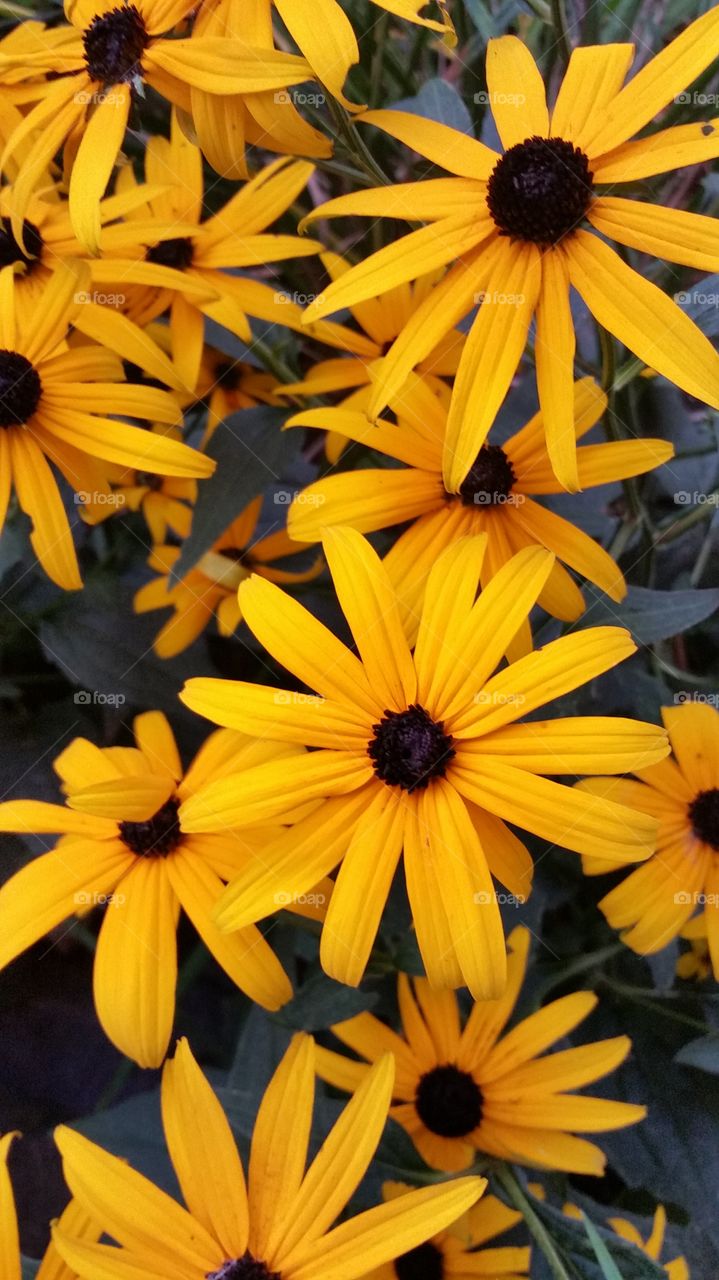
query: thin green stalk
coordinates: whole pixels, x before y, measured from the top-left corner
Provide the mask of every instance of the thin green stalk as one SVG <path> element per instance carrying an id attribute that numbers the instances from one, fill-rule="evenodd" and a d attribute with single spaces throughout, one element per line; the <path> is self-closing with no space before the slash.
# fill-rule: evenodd
<path id="1" fill-rule="evenodd" d="M 604 986 L 617 995 L 672 1020 L 704 1033 L 710 1032 L 712 1028 L 709 1024 L 685 1014 L 679 1013 L 670 1008 L 666 1007 L 666 999 L 671 998 L 683 998 L 683 993 L 657 993 L 620 982 L 605 975 L 601 975 L 597 984 Z"/>
<path id="2" fill-rule="evenodd" d="M 552 26 L 555 30 L 560 54 L 565 65 L 568 63 L 572 51 L 564 0 L 550 0 Z"/>
<path id="3" fill-rule="evenodd" d="M 571 1280 L 571 1277 L 555 1244 L 547 1230 L 535 1212 L 525 1194 L 511 1166 L 499 1162 L 494 1169 L 497 1179 L 504 1189 L 515 1207 L 522 1215 L 527 1227 L 547 1261 L 555 1280 Z"/>

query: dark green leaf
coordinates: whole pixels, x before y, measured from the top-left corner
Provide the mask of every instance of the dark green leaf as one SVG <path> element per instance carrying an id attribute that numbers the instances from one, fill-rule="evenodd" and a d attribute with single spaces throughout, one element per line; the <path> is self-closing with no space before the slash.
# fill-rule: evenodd
<path id="1" fill-rule="evenodd" d="M 440 78 L 434 78 L 425 82 L 417 96 L 394 103 L 392 109 L 405 111 L 444 124 L 457 130 L 472 135 L 473 129 L 470 114 L 458 92 L 448 83 Z"/>
<path id="2" fill-rule="evenodd" d="M 293 438 L 296 433 L 283 433 L 281 429 L 287 415 L 284 411 L 266 406 L 259 406 L 232 414 L 218 427 L 206 451 L 218 463 L 214 475 L 200 484 L 190 536 L 186 540 L 174 570 L 174 576 L 180 578 L 191 569 L 250 501 L 281 480 L 284 466 L 299 446 L 299 441 Z"/>
<path id="3" fill-rule="evenodd" d="M 575 625 L 576 629 L 608 624 L 626 627 L 640 644 L 648 645 L 681 634 L 711 616 L 719 607 L 719 589 L 661 591 L 631 586 L 624 601 L 616 603 L 587 584 L 586 591 L 588 606 L 582 617 Z"/>
<path id="4" fill-rule="evenodd" d="M 274 1015 L 274 1020 L 291 1029 L 312 1032 L 324 1029 L 374 1007 L 378 998 L 376 993 L 346 986 L 331 979 L 321 972 L 317 972 L 303 983 L 293 999 Z"/>
<path id="5" fill-rule="evenodd" d="M 562 1255 L 571 1258 L 583 1280 L 617 1280 L 613 1274 L 602 1269 L 595 1246 L 581 1221 L 567 1216 L 549 1204 L 532 1198 L 532 1207 L 545 1226 Z M 608 1254 L 611 1261 L 619 1271 L 620 1280 L 666 1280 L 666 1273 L 662 1267 L 633 1245 L 606 1228 L 593 1226 L 594 1234 Z"/>
<path id="6" fill-rule="evenodd" d="M 675 1062 L 702 1070 L 713 1075 L 719 1075 L 719 1032 L 714 1032 L 705 1036 L 692 1040 L 681 1048 L 674 1058 Z"/>

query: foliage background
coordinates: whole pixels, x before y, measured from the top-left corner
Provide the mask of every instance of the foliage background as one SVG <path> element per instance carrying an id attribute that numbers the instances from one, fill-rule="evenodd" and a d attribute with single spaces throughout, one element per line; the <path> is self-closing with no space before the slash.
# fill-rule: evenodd
<path id="1" fill-rule="evenodd" d="M 601 1139 L 611 1162 L 606 1179 L 545 1179 L 553 1205 L 569 1196 L 599 1222 L 618 1210 L 642 1223 L 660 1199 L 670 1213 L 669 1248 L 686 1254 L 695 1280 L 712 1280 L 719 1272 L 717 1221 L 719 1177 L 719 993 L 711 981 L 695 986 L 674 979 L 678 944 L 647 961 L 622 948 L 595 906 L 609 881 L 583 879 L 577 857 L 535 843 L 537 886 L 525 907 L 507 907 L 507 927 L 526 922 L 537 939 L 523 1009 L 583 985 L 595 987 L 603 1000 L 582 1031 L 587 1040 L 627 1032 L 635 1042 L 632 1058 L 610 1083 L 611 1093 L 650 1105 L 646 1124 Z M 34 566 L 23 515 L 15 511 L 0 542 L 0 696 L 3 716 L 0 797 L 58 798 L 51 760 L 72 737 L 86 735 L 102 745 L 129 743 L 132 715 L 154 706 L 169 713 L 187 760 L 207 731 L 177 700 L 177 690 L 190 674 L 271 680 L 245 627 L 229 641 L 209 630 L 179 658 L 162 662 L 150 650 L 158 615 L 132 616 L 132 594 L 147 577 L 148 534 L 141 517 L 122 513 L 95 530 L 85 527 L 69 505 L 86 584 L 80 595 L 62 594 Z M 660 706 L 685 696 L 716 697 L 719 644 L 719 560 L 717 556 L 718 416 L 660 380 L 633 377 L 617 395 L 614 412 L 637 432 L 673 439 L 678 458 L 643 481 L 556 500 L 557 508 L 615 552 L 632 586 L 620 607 L 590 588 L 582 626 L 611 621 L 628 625 L 640 642 L 639 655 L 548 713 L 617 713 L 658 721 Z M 69 1121 L 171 1188 L 159 1125 L 158 1078 L 125 1062 L 104 1038 L 91 1007 L 91 963 L 97 920 L 93 916 L 60 929 L 0 974 L 0 1131 L 19 1128 L 26 1136 L 13 1147 L 12 1164 L 26 1256 L 37 1257 L 44 1247 L 47 1222 L 63 1204 L 62 1178 L 49 1134 L 58 1121 Z M 396 21 L 362 0 L 345 4 L 361 37 L 362 61 L 350 80 L 355 100 L 383 106 L 396 104 L 495 142 L 490 114 L 482 99 L 485 42 L 490 36 L 520 30 L 553 85 L 561 69 L 560 21 L 575 43 L 635 40 L 641 57 L 654 52 L 709 5 L 709 0 L 551 0 L 466 0 L 449 5 L 459 34 L 459 59 L 442 55 L 430 33 Z M 419 971 L 403 891 L 397 885 L 362 991 L 345 990 L 320 974 L 316 931 L 278 917 L 267 928 L 295 980 L 297 996 L 279 1015 L 252 1009 L 188 931 L 180 934 L 182 968 L 176 1027 L 213 1075 L 240 1135 L 246 1138 L 255 1103 L 293 1029 L 317 1032 L 364 1007 L 394 1017 L 394 970 Z M 322 472 L 322 457 L 301 431 L 279 435 L 283 411 L 259 408 L 235 416 L 213 439 L 219 474 L 203 486 L 192 539 L 198 556 L 258 489 L 267 493 L 263 521 L 268 529 L 285 515 L 287 496 Z M 295 379 L 322 352 L 278 325 L 257 328 L 251 348 L 215 328 L 207 338 L 230 355 Z M 629 256 L 684 304 L 709 336 L 719 335 L 719 280 Z M 320 166 L 311 191 L 314 200 L 375 181 L 326 104 L 307 111 L 338 137 L 335 160 Z M 704 213 L 717 213 L 719 174 L 705 165 L 642 183 L 642 195 Z M 362 1197 L 372 1202 L 386 1176 L 423 1177 L 412 1147 L 391 1126 Z M 601 1275 L 583 1229 L 537 1203 L 577 1277 Z M 327 243 L 355 258 L 393 229 L 342 222 L 321 228 Z M 266 273 L 288 293 L 317 294 L 324 283 L 321 264 L 308 258 Z M 533 380 L 524 364 L 498 426 L 507 432 L 534 411 Z M 394 143 L 372 131 L 371 151 L 398 182 L 421 172 Z M 297 590 L 310 610 L 344 634 L 327 577 Z M 43 841 L 3 838 L 2 879 L 43 846 Z M 627 1279 L 662 1274 L 615 1243 L 617 1267 Z M 599 367 L 593 328 L 577 311 L 581 361 Z M 168 126 L 160 106 L 149 99 L 143 126 L 162 133 Z M 221 205 L 234 188 L 209 173 L 212 208 Z M 325 1096 L 318 1107 L 318 1134 L 339 1106 Z M 367 455 L 355 445 L 343 457 L 342 468 L 366 465 Z M 693 90 L 716 96 L 719 78 L 715 68 Z M 0 10 L 3 32 L 25 11 L 7 3 Z M 538 627 L 538 643 L 557 635 L 560 624 L 546 618 Z M 33 8 L 33 15 L 51 22 L 61 11 L 51 4 Z M 663 125 L 683 117 L 679 104 L 663 114 Z M 96 700 L 98 694 L 124 698 L 120 707 Z M 202 415 L 195 409 L 188 427 L 198 430 Z M 278 686 L 292 678 L 275 669 Z M 140 158 L 142 134 L 131 142 Z M 533 1275 L 545 1275 L 537 1255 Z"/>

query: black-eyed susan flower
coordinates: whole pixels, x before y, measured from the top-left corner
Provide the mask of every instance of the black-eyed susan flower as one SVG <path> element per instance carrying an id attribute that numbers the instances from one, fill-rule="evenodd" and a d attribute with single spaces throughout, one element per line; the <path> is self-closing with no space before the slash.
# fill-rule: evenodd
<path id="1" fill-rule="evenodd" d="M 434 272 L 420 278 L 412 284 L 405 284 L 387 292 L 382 299 L 369 299 L 349 309 L 365 343 L 347 347 L 346 330 L 336 336 L 336 345 L 350 351 L 349 356 L 324 360 L 314 364 L 302 381 L 284 385 L 283 394 L 297 396 L 314 396 L 340 393 L 338 405 L 354 412 L 364 413 L 370 401 L 378 363 L 442 274 Z M 456 329 L 441 339 L 435 348 L 418 367 L 417 374 L 428 382 L 430 387 L 437 388 L 439 379 L 453 376 L 457 370 L 465 335 Z M 322 253 L 321 259 L 332 279 L 341 278 L 351 267 L 347 260 L 334 253 Z M 327 442 L 327 455 L 331 462 L 336 461 L 346 443 L 341 434 L 329 431 Z M 401 409 L 401 391 L 393 402 Z"/>
<path id="2" fill-rule="evenodd" d="M 201 446 L 205 448 L 218 426 L 228 417 L 241 409 L 254 407 L 260 404 L 277 405 L 282 403 L 278 394 L 281 387 L 274 375 L 242 360 L 236 359 L 219 350 L 204 346 L 195 396 L 207 407 L 207 420 Z"/>
<path id="3" fill-rule="evenodd" d="M 181 579 L 173 581 L 172 572 L 180 554 L 180 547 L 165 545 L 154 546 L 147 564 L 160 575 L 139 589 L 134 598 L 134 610 L 139 613 L 170 607 L 174 612 L 158 633 L 153 647 L 159 657 L 168 658 L 182 652 L 201 634 L 214 615 L 220 635 L 231 636 L 243 618 L 237 592 L 241 583 L 254 573 L 274 583 L 295 584 L 309 581 L 321 572 L 323 563 L 321 555 L 305 570 L 287 570 L 273 563 L 304 551 L 307 547 L 291 540 L 284 529 L 277 529 L 253 541 L 262 506 L 262 497 L 252 500 L 196 565 Z"/>
<path id="4" fill-rule="evenodd" d="M 475 1002 L 464 1024 L 453 992 L 433 990 L 426 980 L 399 975 L 398 996 L 403 1029 L 397 1034 L 370 1013 L 361 1014 L 332 1028 L 335 1035 L 363 1061 L 354 1060 L 328 1049 L 317 1048 L 317 1069 L 322 1078 L 341 1089 L 355 1089 L 366 1077 L 368 1066 L 386 1052 L 395 1054 L 396 1072 L 391 1115 L 402 1125 L 429 1166 L 452 1172 L 470 1167 L 478 1152 L 538 1168 L 602 1175 L 606 1161 L 602 1151 L 577 1133 L 599 1133 L 637 1123 L 647 1114 L 643 1106 L 573 1093 L 608 1074 L 624 1061 L 632 1045 L 625 1035 L 544 1055 L 546 1050 L 572 1032 L 596 1006 L 597 998 L 592 991 L 578 991 L 550 1003 L 501 1034 L 516 1004 L 525 975 L 530 941 L 529 930 L 520 926 L 510 934 L 506 990 L 498 1000 Z"/>
<path id="5" fill-rule="evenodd" d="M 174 425 L 181 416 L 177 400 L 162 389 L 124 384 L 120 357 L 103 347 L 86 345 L 70 349 L 66 342 L 70 326 L 83 310 L 83 273 L 62 264 L 50 279 L 31 318 L 18 314 L 12 267 L 0 271 L 0 529 L 3 525 L 13 486 L 20 505 L 32 520 L 31 546 L 49 577 L 67 590 L 82 587 L 71 530 L 50 463 L 56 467 L 81 500 L 85 494 L 107 496 L 111 494 L 103 463 L 109 462 L 180 477 L 199 477 L 211 474 L 215 463 L 185 444 L 108 417 L 108 412 Z"/>
<path id="6" fill-rule="evenodd" d="M 301 330 L 301 308 L 267 282 L 227 272 L 262 267 L 291 258 L 317 254 L 320 242 L 294 235 L 267 233 L 267 227 L 285 212 L 305 186 L 314 169 L 307 161 L 275 160 L 239 189 L 219 211 L 202 222 L 204 188 L 201 151 L 185 137 L 174 112 L 170 140 L 157 136 L 148 141 L 145 164 L 147 181 L 156 192 L 145 204 L 130 207 L 122 224 L 105 229 L 99 237 L 103 256 L 90 264 L 95 286 L 128 293 L 128 315 L 146 325 L 169 308 L 175 360 L 187 386 L 196 388 L 203 351 L 205 315 L 248 342 L 252 339 L 248 316 Z M 127 194 L 137 185 L 129 166 L 118 175 L 118 193 Z M 177 283 L 172 292 L 163 291 L 161 274 L 169 268 Z M 319 325 L 316 332 L 332 331 L 336 326 Z M 175 223 L 175 235 L 167 234 Z"/>
<path id="7" fill-rule="evenodd" d="M 386 216 L 428 224 L 365 258 L 307 309 L 308 323 L 452 261 L 457 263 L 414 315 L 384 362 L 368 411 L 374 417 L 403 383 L 407 374 L 464 315 L 481 303 L 460 363 L 444 452 L 444 475 L 448 490 L 456 493 L 479 451 L 524 352 L 530 322 L 535 318 L 537 383 L 547 431 L 547 447 L 556 475 L 567 489 L 579 488 L 571 398 L 575 343 L 569 288 L 574 287 L 598 322 L 646 364 L 701 400 L 719 408 L 719 358 L 711 344 L 675 302 L 616 255 L 606 239 L 707 272 L 719 269 L 719 237 L 715 219 L 615 196 L 615 186 L 719 156 L 719 120 L 674 127 L 630 141 L 719 55 L 719 9 L 717 5 L 692 23 L 624 84 L 635 50 L 630 43 L 575 48 L 551 113 L 541 76 L 527 47 L 513 35 L 489 41 L 487 56 L 488 98 L 503 148 L 502 154 L 452 128 L 402 111 L 369 111 L 361 120 L 377 126 L 454 176 L 350 194 L 324 204 L 305 221 L 337 215 Z"/>
<path id="8" fill-rule="evenodd" d="M 0 889 L 0 911 L 5 922 L 0 952 L 2 967 L 61 922 L 96 905 L 105 906 L 94 962 L 94 1001 L 103 1030 L 118 1048 L 145 1068 L 161 1064 L 172 1032 L 177 971 L 176 928 L 182 908 L 209 950 L 235 983 L 253 999 L 267 1008 L 278 1009 L 291 995 L 290 981 L 260 932 L 252 927 L 228 938 L 212 922 L 212 911 L 226 881 L 235 875 L 253 848 L 256 854 L 278 831 L 265 825 L 253 831 L 188 834 L 183 825 L 184 804 L 211 780 L 270 759 L 292 758 L 300 748 L 255 740 L 227 731 L 210 735 L 185 774 L 169 723 L 160 712 L 147 712 L 134 719 L 135 748 L 100 748 L 82 738 L 75 739 L 53 763 L 67 797 L 66 806 L 17 799 L 0 805 L 0 831 L 61 834 L 56 847 L 28 863 Z"/>
<path id="9" fill-rule="evenodd" d="M 170 101 L 190 109 L 190 87 L 223 97 L 248 91 L 275 90 L 304 81 L 311 73 L 305 60 L 273 49 L 259 50 L 240 40 L 190 34 L 176 39 L 172 31 L 194 8 L 193 0 L 139 0 L 135 3 L 112 4 L 112 0 L 67 0 L 64 11 L 70 27 L 60 27 L 47 39 L 37 34 L 31 52 L 26 43 L 0 50 L 0 69 L 29 77 L 47 73 L 42 97 L 12 134 L 0 162 L 3 168 L 23 150 L 18 170 L 12 216 L 15 238 L 22 244 L 22 226 L 28 202 L 51 161 L 66 141 L 81 132 L 69 182 L 69 213 L 75 233 L 91 252 L 99 252 L 99 202 L 104 194 L 123 143 L 131 105 L 142 97 L 145 82 Z"/>
<path id="10" fill-rule="evenodd" d="M 9 1133 L 0 1137 L 0 1275 L 3 1280 L 22 1280 L 23 1272 L 16 1209 L 8 1167 L 9 1150 L 16 1134 Z M 95 1242 L 101 1234 L 101 1230 L 75 1200 L 71 1200 L 57 1221 L 57 1228 L 80 1241 Z M 35 1280 L 76 1280 L 77 1273 L 65 1264 L 51 1241 L 34 1275 Z"/>
<path id="11" fill-rule="evenodd" d="M 389 1054 L 377 1065 L 343 1111 L 311 1164 L 306 1168 L 314 1099 L 314 1042 L 301 1034 L 293 1040 L 264 1094 L 255 1123 L 246 1178 L 232 1132 L 218 1100 L 183 1039 L 162 1073 L 162 1113 L 165 1136 L 184 1206 L 119 1159 L 66 1127 L 55 1130 L 66 1179 L 77 1200 L 93 1215 L 116 1244 L 87 1244 L 56 1228 L 55 1244 L 67 1263 L 86 1280 L 181 1276 L 186 1280 L 318 1280 L 351 1280 L 422 1243 L 472 1207 L 486 1186 L 484 1178 L 467 1177 L 426 1188 L 345 1219 L 338 1227 L 333 1225 L 364 1176 L 383 1132 L 393 1086 L 394 1064 Z"/>
<path id="12" fill-rule="evenodd" d="M 584 794 L 611 798 L 654 816 L 659 824 L 656 853 L 642 869 L 627 877 L 601 900 L 600 906 L 611 926 L 621 931 L 622 941 L 641 955 L 657 953 L 676 937 L 701 905 L 704 909 L 704 924 L 715 977 L 719 977 L 719 711 L 708 703 L 689 700 L 661 710 L 674 756 L 635 773 L 637 779 L 592 778 L 576 784 Z M 601 859 L 584 859 L 584 872 L 593 876 L 610 870 Z"/>
<path id="13" fill-rule="evenodd" d="M 272 4 L 318 80 L 337 99 L 350 109 L 357 109 L 344 97 L 343 88 L 349 69 L 359 61 L 359 48 L 352 24 L 339 0 L 321 0 L 319 9 L 308 9 L 306 0 L 253 0 L 243 9 L 241 22 L 249 25 L 255 42 L 264 44 L 271 33 L 271 14 Z M 448 43 L 454 43 L 454 32 L 446 3 L 438 0 L 442 21 L 419 16 L 429 0 L 373 0 L 378 8 L 442 34 Z M 204 7 L 224 18 L 232 31 L 233 6 L 230 0 L 204 0 Z"/>
<path id="14" fill-rule="evenodd" d="M 320 797 L 328 798 L 308 821 L 301 821 L 233 882 L 217 912 L 218 923 L 230 929 L 272 913 L 278 889 L 295 896 L 341 863 L 321 939 L 321 961 L 329 975 L 355 986 L 362 977 L 401 855 L 419 944 L 428 976 L 435 987 L 468 985 L 476 998 L 499 994 L 504 984 L 506 961 L 503 931 L 491 874 L 515 894 L 527 897 L 533 872 L 530 854 L 504 823 L 510 822 L 566 847 L 626 862 L 645 858 L 653 848 L 654 819 L 598 798 L 587 805 L 579 792 L 550 780 L 548 774 L 595 773 L 606 758 L 620 772 L 637 756 L 649 763 L 667 752 L 663 731 L 634 721 L 584 717 L 516 724 L 520 717 L 609 668 L 635 649 L 631 637 L 619 628 L 600 628 L 565 637 L 493 674 L 552 572 L 554 556 L 540 548 L 524 548 L 499 571 L 475 602 L 486 537 L 466 538 L 439 556 L 428 581 L 414 655 L 403 630 L 397 600 L 386 569 L 366 540 L 356 531 L 340 527 L 327 532 L 323 544 L 337 595 L 358 650 L 358 657 L 311 614 L 273 584 L 255 575 L 240 587 L 240 606 L 246 623 L 269 652 L 318 696 L 214 679 L 190 679 L 181 696 L 188 706 L 218 723 L 242 727 L 243 731 L 316 748 L 300 761 L 259 769 L 230 784 L 210 786 L 191 806 L 188 823 L 204 830 L 232 827 Z"/>
<path id="15" fill-rule="evenodd" d="M 288 513 L 289 535 L 308 541 L 321 538 L 323 529 L 338 523 L 368 532 L 409 522 L 383 561 L 394 583 L 409 633 L 417 626 L 425 581 L 438 552 L 463 536 L 486 532 L 488 540 L 482 575 L 483 584 L 522 547 L 541 544 L 558 557 L 538 603 L 555 616 L 569 622 L 580 616 L 584 608 L 582 593 L 564 565 L 593 582 L 617 601 L 627 593 L 624 578 L 614 559 L 586 533 L 535 500 L 535 496 L 562 492 L 545 447 L 545 430 L 540 412 L 502 445 L 485 442 L 456 494 L 446 490 L 442 473 L 442 454 L 447 422 L 447 404 L 416 377 L 410 379 L 395 403 L 398 425 L 381 420 L 374 426 L 357 409 L 309 409 L 289 419 L 287 426 L 323 426 L 407 464 L 403 469 L 368 468 L 322 478 L 295 498 Z M 578 449 L 578 473 L 583 488 L 646 472 L 673 456 L 673 446 L 657 438 L 588 445 Z M 574 384 L 574 430 L 578 441 L 594 426 L 606 407 L 606 396 L 590 378 Z M 532 647 L 528 622 L 512 644 L 515 655 Z"/>
<path id="16" fill-rule="evenodd" d="M 667 1262 L 662 1262 L 667 1219 L 664 1205 L 658 1205 L 654 1215 L 651 1232 L 645 1240 L 634 1224 L 620 1217 L 613 1217 L 608 1220 L 609 1226 L 623 1239 L 633 1244 L 654 1261 L 660 1263 L 670 1280 L 690 1280 L 690 1271 L 685 1258 L 681 1256 Z"/>
<path id="17" fill-rule="evenodd" d="M 503 1204 L 496 1196 L 486 1195 L 456 1222 L 423 1244 L 368 1274 L 363 1280 L 468 1280 L 472 1277 L 483 1276 L 490 1280 L 526 1280 L 530 1262 L 530 1248 L 525 1246 L 485 1245 L 521 1222 L 521 1215 Z M 404 1183 L 385 1183 L 382 1196 L 388 1201 L 407 1194 L 412 1189 Z"/>

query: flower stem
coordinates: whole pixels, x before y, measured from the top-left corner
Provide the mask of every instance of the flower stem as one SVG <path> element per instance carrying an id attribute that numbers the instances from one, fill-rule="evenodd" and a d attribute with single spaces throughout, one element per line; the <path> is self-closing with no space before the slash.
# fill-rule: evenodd
<path id="1" fill-rule="evenodd" d="M 555 1244 L 544 1225 L 535 1212 L 525 1194 L 511 1166 L 500 1162 L 494 1168 L 497 1179 L 504 1189 L 517 1210 L 521 1212 L 528 1229 L 545 1257 L 555 1280 L 571 1280 L 569 1273 Z"/>

